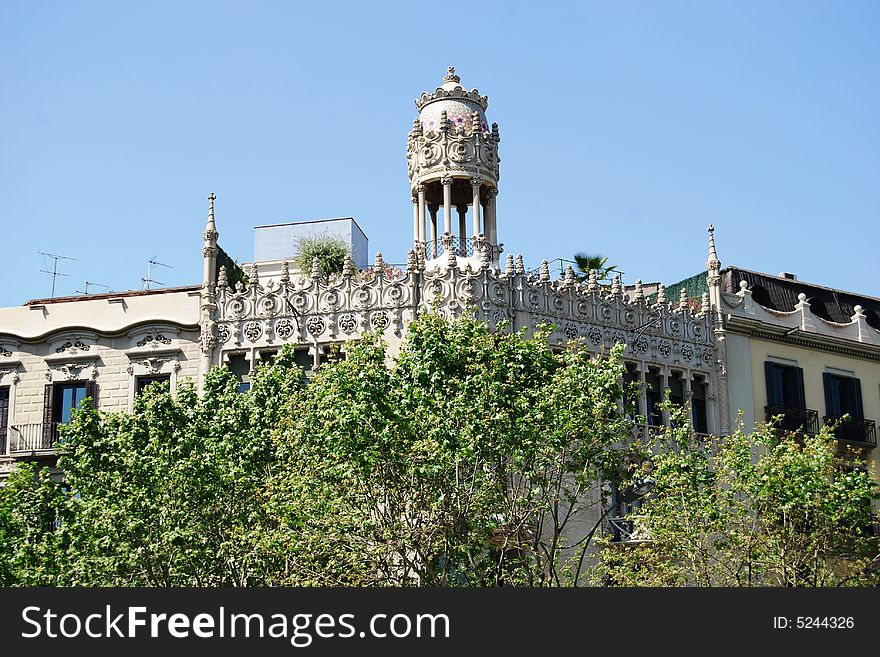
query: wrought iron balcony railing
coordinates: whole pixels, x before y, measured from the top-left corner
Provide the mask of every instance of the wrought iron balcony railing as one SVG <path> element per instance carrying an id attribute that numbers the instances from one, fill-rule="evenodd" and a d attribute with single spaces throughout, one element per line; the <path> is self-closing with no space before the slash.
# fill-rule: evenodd
<path id="1" fill-rule="evenodd" d="M 453 235 L 452 240 L 452 248 L 455 254 L 460 256 L 467 257 L 474 255 L 474 238 L 461 238 Z M 431 260 L 447 253 L 442 240 L 439 236 L 436 240 L 425 242 L 425 256 L 426 260 Z"/>
<path id="2" fill-rule="evenodd" d="M 863 419 L 849 418 L 843 422 L 841 417 L 835 416 L 825 416 L 823 419 L 826 425 L 838 425 L 834 430 L 834 434 L 838 441 L 852 444 L 863 448 L 872 449 L 877 446 L 877 440 L 874 420 L 870 419 Z"/>
<path id="3" fill-rule="evenodd" d="M 803 433 L 814 435 L 819 432 L 818 411 L 811 409 L 798 408 L 782 405 L 769 405 L 765 407 L 765 419 L 768 422 L 781 415 L 781 421 L 775 426 L 780 430 Z"/>
<path id="4" fill-rule="evenodd" d="M 41 423 L 11 425 L 8 429 L 9 453 L 13 455 L 23 453 L 48 452 L 54 450 L 58 440 L 58 424 L 54 423 L 47 428 Z"/>

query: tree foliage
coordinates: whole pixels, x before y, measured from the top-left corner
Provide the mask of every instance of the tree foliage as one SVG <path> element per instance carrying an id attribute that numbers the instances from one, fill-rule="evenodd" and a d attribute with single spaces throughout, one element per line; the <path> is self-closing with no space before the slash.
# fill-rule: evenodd
<path id="1" fill-rule="evenodd" d="M 577 267 L 575 274 L 579 281 L 587 281 L 591 270 L 597 271 L 597 280 L 602 281 L 606 281 L 610 279 L 612 274 L 617 273 L 617 265 L 608 265 L 608 257 L 597 254 L 589 254 L 585 252 L 579 252 L 574 255 L 575 262 Z"/>
<path id="2" fill-rule="evenodd" d="M 826 427 L 817 435 L 779 434 L 772 425 L 763 425 L 748 435 L 740 429 L 728 438 L 712 438 L 707 442 L 697 440 L 686 428 L 669 430 L 647 447 L 642 464 L 631 473 L 638 480 L 649 478 L 655 484 L 635 518 L 653 540 L 633 546 L 606 544 L 597 573 L 600 583 L 624 586 L 816 586 L 875 585 L 880 583 L 880 545 L 874 531 L 870 502 L 877 497 L 877 482 L 858 459 L 844 461 L 839 457 L 832 434 Z"/>
<path id="3" fill-rule="evenodd" d="M 296 585 L 554 585 L 571 583 L 580 548 L 587 545 L 584 517 L 601 506 L 596 480 L 616 469 L 616 445 L 627 428 L 617 412 L 622 371 L 619 352 L 597 360 L 574 348 L 555 355 L 540 329 L 533 338 L 489 329 L 471 318 L 448 322 L 431 313 L 411 323 L 401 352 L 394 359 L 376 335 L 347 346 L 344 360 L 324 366 L 307 386 L 289 348 L 258 370 L 247 393 L 239 394 L 236 378 L 224 367 L 210 371 L 200 397 L 190 385 L 181 385 L 175 396 L 156 383 L 138 397 L 131 413 L 103 413 L 83 405 L 63 432 L 60 464 L 73 494 L 32 469 L 21 468 L 0 493 L 0 543 L 5 584 L 161 586 Z"/>
<path id="4" fill-rule="evenodd" d="M 342 238 L 332 235 L 318 235 L 299 238 L 294 246 L 295 250 L 292 262 L 295 268 L 304 273 L 309 273 L 316 258 L 321 267 L 321 272 L 325 275 L 342 273 L 346 257 L 351 255 L 350 247 Z"/>

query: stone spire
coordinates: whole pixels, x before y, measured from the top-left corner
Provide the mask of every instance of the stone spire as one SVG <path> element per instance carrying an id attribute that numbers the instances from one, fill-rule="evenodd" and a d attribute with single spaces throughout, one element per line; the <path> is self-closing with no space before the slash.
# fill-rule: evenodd
<path id="1" fill-rule="evenodd" d="M 659 307 L 667 303 L 666 288 L 664 284 L 660 283 L 658 287 L 657 297 L 656 302 Z"/>
<path id="2" fill-rule="evenodd" d="M 208 197 L 209 203 L 208 216 L 203 236 L 204 240 L 203 255 L 204 260 L 203 279 L 203 285 L 212 286 L 215 284 L 216 268 L 217 257 L 219 252 L 218 243 L 219 233 L 216 227 L 214 209 L 214 203 L 216 196 L 212 192 Z"/>
<path id="3" fill-rule="evenodd" d="M 525 270 L 523 258 L 521 254 L 517 254 L 515 261 L 515 273 L 521 276 L 525 275 Z"/>
<path id="4" fill-rule="evenodd" d="M 686 288 L 684 286 L 680 289 L 679 302 L 679 311 L 683 311 L 687 308 L 688 304 L 688 296 Z"/>
<path id="5" fill-rule="evenodd" d="M 228 287 L 228 278 L 227 271 L 225 265 L 220 267 L 218 276 L 217 287 L 222 288 Z"/>
<path id="6" fill-rule="evenodd" d="M 590 269 L 588 277 L 588 283 L 587 292 L 595 292 L 598 288 L 598 277 L 596 269 Z"/>
<path id="7" fill-rule="evenodd" d="M 621 279 L 619 273 L 613 277 L 612 282 L 611 289 L 610 293 L 612 297 L 620 297 L 622 294 Z"/>
<path id="8" fill-rule="evenodd" d="M 282 263 L 280 280 L 282 283 L 286 283 L 290 281 L 289 272 L 289 265 L 287 260 L 285 259 Z"/>
<path id="9" fill-rule="evenodd" d="M 322 270 L 320 261 L 318 257 L 315 257 L 312 262 L 310 276 L 314 279 L 320 278 L 322 275 Z"/>
<path id="10" fill-rule="evenodd" d="M 642 283 L 641 279 L 637 279 L 635 287 L 634 301 L 639 302 L 644 302 L 645 298 L 644 293 L 643 283 Z"/>
<path id="11" fill-rule="evenodd" d="M 539 275 L 539 279 L 542 283 L 550 280 L 549 264 L 547 260 L 542 260 L 540 266 Z"/>
<path id="12" fill-rule="evenodd" d="M 515 271 L 514 258 L 512 253 L 508 253 L 506 258 L 505 269 L 505 274 L 508 278 L 515 275 Z"/>

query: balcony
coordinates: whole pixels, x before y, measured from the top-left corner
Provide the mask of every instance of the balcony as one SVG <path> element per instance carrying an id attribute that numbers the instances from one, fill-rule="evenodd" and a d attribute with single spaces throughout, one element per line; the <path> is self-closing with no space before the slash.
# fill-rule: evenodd
<path id="1" fill-rule="evenodd" d="M 41 423 L 23 424 L 9 426 L 7 433 L 9 448 L 9 455 L 18 456 L 53 452 L 58 441 L 58 425 L 53 423 L 48 432 L 44 430 L 45 425 Z"/>
<path id="2" fill-rule="evenodd" d="M 473 256 L 475 251 L 474 238 L 461 238 L 456 236 L 452 236 L 451 241 L 451 247 L 454 253 L 459 256 L 468 257 Z M 425 254 L 426 260 L 431 260 L 446 254 L 447 252 L 441 236 L 438 236 L 436 240 L 432 242 L 430 240 L 425 243 Z"/>
<path id="3" fill-rule="evenodd" d="M 816 410 L 799 408 L 781 405 L 769 405 L 765 407 L 765 419 L 768 423 L 778 416 L 782 416 L 781 421 L 776 424 L 776 428 L 782 431 L 808 434 L 813 435 L 817 434 L 819 430 L 818 413 Z"/>
<path id="4" fill-rule="evenodd" d="M 837 425 L 833 432 L 838 441 L 857 447 L 864 449 L 874 449 L 877 445 L 875 422 L 871 419 L 857 419 L 850 417 L 844 421 L 840 416 L 826 416 L 822 419 L 826 425 Z"/>

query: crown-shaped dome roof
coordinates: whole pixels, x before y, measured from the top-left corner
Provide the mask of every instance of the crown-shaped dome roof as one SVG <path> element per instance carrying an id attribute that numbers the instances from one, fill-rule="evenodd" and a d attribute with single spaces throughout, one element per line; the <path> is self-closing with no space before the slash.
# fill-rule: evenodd
<path id="1" fill-rule="evenodd" d="M 483 131 L 488 131 L 489 127 L 485 115 L 485 111 L 488 105 L 488 97 L 480 95 L 477 89 L 468 90 L 461 86 L 459 77 L 455 72 L 454 67 L 449 67 L 441 85 L 429 94 L 425 92 L 415 102 L 420 113 L 419 118 L 422 129 L 426 132 L 438 130 L 442 112 L 446 111 L 447 119 L 455 126 L 470 131 L 473 125 L 473 114 L 478 113 Z"/>

